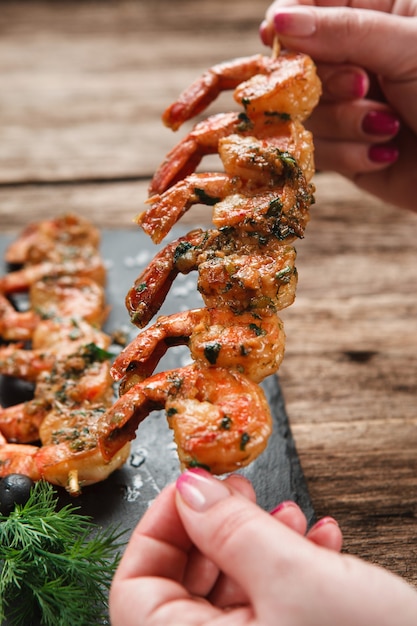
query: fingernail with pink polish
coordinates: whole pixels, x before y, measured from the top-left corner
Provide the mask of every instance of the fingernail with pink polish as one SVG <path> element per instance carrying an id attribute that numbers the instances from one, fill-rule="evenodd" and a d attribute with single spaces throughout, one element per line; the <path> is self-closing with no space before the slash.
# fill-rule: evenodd
<path id="1" fill-rule="evenodd" d="M 303 7 L 293 7 L 289 8 L 281 9 L 274 15 L 274 26 L 277 33 L 283 35 L 298 37 L 307 37 L 313 35 L 316 30 L 316 25 L 315 16 L 313 12 Z"/>
<path id="2" fill-rule="evenodd" d="M 176 484 L 177 490 L 183 500 L 189 507 L 198 512 L 203 512 L 209 508 L 217 502 L 230 496 L 231 492 L 222 481 L 214 477 L 204 470 L 198 469 L 192 469 L 184 472 L 177 480 Z"/>
<path id="3" fill-rule="evenodd" d="M 387 111 L 370 111 L 365 116 L 362 123 L 362 130 L 366 133 L 374 135 L 396 135 L 400 128 L 400 121 L 395 115 Z"/>
<path id="4" fill-rule="evenodd" d="M 316 529 L 324 526 L 330 524 L 334 525 L 338 527 L 339 525 L 338 523 L 334 518 L 329 516 L 325 516 L 318 521 L 314 524 L 314 529 Z"/>
<path id="5" fill-rule="evenodd" d="M 298 508 L 298 505 L 294 502 L 290 500 L 286 501 L 284 501 L 277 505 L 271 512 L 270 510 L 270 515 L 274 515 L 279 513 L 285 509 L 294 508 Z"/>
<path id="6" fill-rule="evenodd" d="M 398 159 L 399 153 L 398 149 L 395 146 L 379 144 L 375 144 L 370 147 L 368 152 L 368 156 L 371 161 L 375 163 L 386 164 L 393 163 Z"/>

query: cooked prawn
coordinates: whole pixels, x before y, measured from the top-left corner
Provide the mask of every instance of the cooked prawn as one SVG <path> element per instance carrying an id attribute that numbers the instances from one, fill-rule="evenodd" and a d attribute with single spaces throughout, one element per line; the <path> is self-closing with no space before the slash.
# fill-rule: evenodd
<path id="1" fill-rule="evenodd" d="M 58 356 L 73 354 L 78 348 L 91 344 L 95 345 L 99 348 L 105 350 L 109 347 L 111 340 L 107 334 L 95 328 L 83 320 L 69 319 L 59 319 L 40 321 L 32 336 L 32 349 L 25 349 L 22 344 L 10 344 L 6 346 L 0 346 L 0 374 L 8 376 L 17 377 L 30 382 L 35 382 L 43 372 L 49 372 L 55 364 Z"/>
<path id="2" fill-rule="evenodd" d="M 0 337 L 9 341 L 26 341 L 30 340 L 42 320 L 56 318 L 60 320 L 67 318 L 73 320 L 82 319 L 95 326 L 101 326 L 106 319 L 109 309 L 105 303 L 105 293 L 103 287 L 90 278 L 79 276 L 61 276 L 50 278 L 44 278 L 32 284 L 29 289 L 29 299 L 30 309 L 23 311 L 18 311 L 8 299 L 0 293 Z"/>
<path id="3" fill-rule="evenodd" d="M 271 145 L 266 141 L 251 137 L 241 137 L 237 135 L 231 135 L 219 141 L 219 153 L 225 169 L 225 173 L 193 174 L 171 187 L 161 195 L 152 196 L 148 201 L 151 207 L 139 215 L 136 221 L 155 243 L 159 243 L 183 214 L 194 204 L 204 204 L 214 206 L 213 222 L 217 226 L 231 226 L 237 224 L 252 232 L 273 233 L 283 239 L 290 241 L 297 237 L 303 237 L 304 229 L 309 218 L 309 208 L 313 201 L 313 188 L 306 180 L 301 170 L 292 156 Z"/>
<path id="4" fill-rule="evenodd" d="M 33 310 L 18 312 L 13 305 L 4 295 L 0 293 L 0 337 L 7 341 L 28 341 L 31 337 L 36 326 L 40 322 L 40 318 Z"/>
<path id="5" fill-rule="evenodd" d="M 292 246 L 282 245 L 275 236 L 265 237 L 257 233 L 240 232 L 236 227 L 204 231 L 198 228 L 170 243 L 158 253 L 136 280 L 126 297 L 126 305 L 132 322 L 139 327 L 145 326 L 162 305 L 163 301 L 178 273 L 187 274 L 191 271 L 198 270 L 198 288 L 206 305 L 210 308 L 224 308 L 236 313 L 247 311 L 261 312 L 281 310 L 293 303 L 297 281 L 297 273 L 295 263 L 296 252 Z"/>
<path id="6" fill-rule="evenodd" d="M 99 327 L 103 324 L 109 312 L 109 308 L 105 302 L 105 292 L 103 286 L 88 276 L 65 275 L 52 278 L 47 277 L 34 283 L 30 288 L 29 295 L 30 306 L 42 319 L 60 318 L 82 319 L 94 326 Z"/>
<path id="7" fill-rule="evenodd" d="M 159 317 L 156 323 L 139 334 L 116 358 L 111 369 L 112 377 L 119 382 L 123 377 L 122 394 L 137 382 L 142 381 L 153 373 L 159 361 L 168 349 L 174 345 L 188 345 L 193 359 L 202 367 L 222 367 L 245 375 L 255 382 L 259 382 L 277 370 L 283 358 L 285 343 L 285 336 L 282 323 L 278 316 L 271 314 L 261 315 L 249 312 L 234 315 L 229 309 L 216 309 L 202 308 Z"/>
<path id="8" fill-rule="evenodd" d="M 24 443 L 32 442 L 39 439 L 39 428 L 48 413 L 52 411 L 62 414 L 71 407 L 79 406 L 88 403 L 102 403 L 103 407 L 110 406 L 114 396 L 113 387 L 113 380 L 110 375 L 109 355 L 93 345 L 80 348 L 75 354 L 58 357 L 49 371 L 45 370 L 37 375 L 34 399 L 5 408 L 0 408 L 0 431 L 9 442 Z"/>
<path id="9" fill-rule="evenodd" d="M 151 411 L 165 408 L 169 425 L 173 430 L 182 467 L 203 466 L 217 474 L 228 472 L 248 464 L 265 449 L 272 427 L 272 420 L 264 393 L 258 385 L 243 375 L 218 367 L 207 368 L 193 365 L 157 374 L 133 386 L 115 402 L 113 406 L 102 415 L 99 428 L 99 445 L 105 459 L 109 459 L 134 436 L 138 425 Z"/>
<path id="10" fill-rule="evenodd" d="M 268 57 L 260 55 L 239 58 L 219 64 L 209 69 L 179 96 L 178 100 L 169 106 L 163 114 L 163 122 L 175 131 L 186 121 L 196 116 L 218 97 L 221 91 L 234 89 L 234 100 L 243 107 L 251 119 L 256 115 L 279 115 L 302 121 L 308 116 L 316 105 L 321 93 L 321 84 L 317 76 L 314 64 L 309 56 L 295 52 L 283 52 L 277 57 Z"/>
<path id="11" fill-rule="evenodd" d="M 103 261 L 95 248 L 90 246 L 75 247 L 70 245 L 57 244 L 49 251 L 51 255 L 44 260 L 31 264 L 29 263 L 22 268 L 8 273 L 0 277 L 0 291 L 4 294 L 8 294 L 27 291 L 33 283 L 43 278 L 76 275 L 84 277 L 89 277 L 99 284 L 104 285 L 106 273 Z"/>
<path id="12" fill-rule="evenodd" d="M 29 224 L 22 232 L 8 247 L 5 254 L 6 263 L 21 265 L 28 263 L 38 263 L 59 243 L 74 247 L 87 246 L 98 249 L 100 241 L 100 235 L 98 229 L 93 226 L 91 222 L 80 216 L 70 213 L 48 220 L 43 220 Z"/>
<path id="13" fill-rule="evenodd" d="M 221 113 L 210 117 L 197 124 L 167 155 L 160 167 L 156 170 L 149 187 L 149 196 L 161 194 L 174 184 L 193 173 L 205 155 L 218 153 L 220 140 L 230 135 L 255 136 L 259 139 L 267 140 L 270 145 L 293 156 L 302 170 L 308 182 L 314 174 L 314 153 L 311 133 L 298 121 L 286 120 L 278 116 L 266 116 L 257 122 L 252 122 L 245 113 Z"/>
<path id="14" fill-rule="evenodd" d="M 61 436 L 59 429 L 56 433 L 57 439 L 51 443 L 45 443 L 40 447 L 28 444 L 0 443 L 0 476 L 6 476 L 12 473 L 19 473 L 28 476 L 35 481 L 43 479 L 53 484 L 64 488 L 72 495 L 76 496 L 80 494 L 82 487 L 103 481 L 112 473 L 126 462 L 130 451 L 129 442 L 120 448 L 110 459 L 104 460 L 98 447 L 96 433 L 87 440 L 75 435 L 84 429 L 91 430 L 92 418 L 97 422 L 101 412 L 96 415 L 93 407 L 88 410 L 84 410 L 73 413 L 74 423 L 72 428 L 63 428 Z M 84 420 L 80 422 L 80 417 L 85 418 L 85 426 Z"/>

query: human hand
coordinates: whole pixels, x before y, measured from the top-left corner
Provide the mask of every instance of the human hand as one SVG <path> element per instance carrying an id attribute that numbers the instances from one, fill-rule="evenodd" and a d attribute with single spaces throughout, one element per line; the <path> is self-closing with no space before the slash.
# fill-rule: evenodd
<path id="1" fill-rule="evenodd" d="M 262 41 L 269 46 L 277 35 L 283 46 L 309 54 L 316 63 L 323 85 L 323 97 L 306 125 L 314 133 L 317 169 L 336 171 L 353 180 L 358 186 L 390 203 L 417 211 L 415 173 L 417 169 L 417 2 L 388 3 L 383 0 L 356 0 L 352 2 L 332 0 L 305 1 L 277 0 L 269 8 L 260 29 Z"/>
<path id="2" fill-rule="evenodd" d="M 221 481 L 200 470 L 185 472 L 176 483 L 164 490 L 139 523 L 133 534 L 114 579 L 110 596 L 110 613 L 112 626 L 202 626 L 215 623 L 230 626 L 311 626 L 316 625 L 367 626 L 371 623 L 387 626 L 396 623 L 406 626 L 414 626 L 417 613 L 417 594 L 404 582 L 383 570 L 337 552 L 341 544 L 340 530 L 331 518 L 326 518 L 312 529 L 306 538 L 301 534 L 305 528 L 305 519 L 297 506 L 288 504 L 279 508 L 272 516 L 256 506 L 251 486 L 237 475 Z"/>

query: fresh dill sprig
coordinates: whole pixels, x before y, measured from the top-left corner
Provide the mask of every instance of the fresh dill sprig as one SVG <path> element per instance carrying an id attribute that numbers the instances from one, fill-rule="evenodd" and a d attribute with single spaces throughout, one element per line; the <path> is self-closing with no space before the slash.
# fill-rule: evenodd
<path id="1" fill-rule="evenodd" d="M 0 625 L 7 618 L 9 626 L 25 626 L 36 624 L 43 626 L 88 626 L 107 623 L 107 599 L 111 581 L 119 561 L 124 543 L 120 541 L 123 533 L 115 529 L 99 529 L 90 517 L 77 513 L 78 508 L 70 504 L 58 510 L 56 492 L 48 482 L 40 481 L 34 485 L 27 503 L 16 506 L 9 516 L 0 516 Z"/>

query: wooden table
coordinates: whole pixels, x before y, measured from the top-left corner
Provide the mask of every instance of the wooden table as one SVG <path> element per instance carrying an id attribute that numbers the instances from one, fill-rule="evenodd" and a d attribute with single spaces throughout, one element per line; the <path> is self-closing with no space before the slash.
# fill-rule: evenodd
<path id="1" fill-rule="evenodd" d="M 283 313 L 287 334 L 287 353 L 279 374 L 293 433 L 317 515 L 331 514 L 338 519 L 345 535 L 345 550 L 390 568 L 413 583 L 417 583 L 417 383 L 417 216 L 386 205 L 362 193 L 336 174 L 321 174 L 316 177 L 317 201 L 305 240 L 298 245 L 299 288 L 296 303 Z M 263 51 L 256 31 L 268 2 L 203 0 L 196 4 L 190 0 L 120 1 L 100 2 L 2 2 L 0 14 L 0 232 L 19 228 L 28 222 L 68 211 L 79 211 L 103 227 L 130 228 L 132 217 L 142 209 L 149 177 L 180 135 L 173 135 L 159 123 L 162 110 L 203 68 L 227 58 Z M 207 213 L 195 209 L 183 221 L 208 220 Z M 223 99 L 212 110 L 225 108 Z"/>

